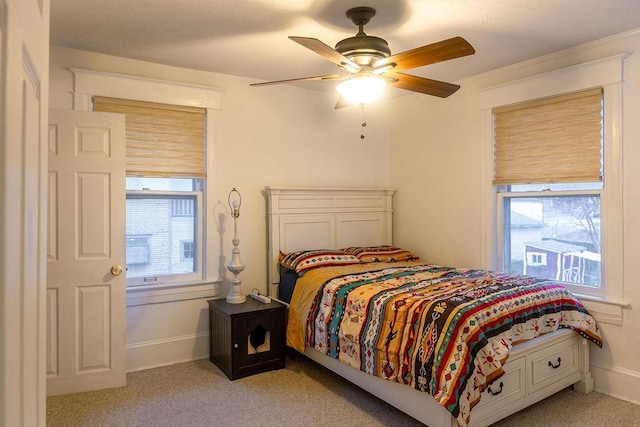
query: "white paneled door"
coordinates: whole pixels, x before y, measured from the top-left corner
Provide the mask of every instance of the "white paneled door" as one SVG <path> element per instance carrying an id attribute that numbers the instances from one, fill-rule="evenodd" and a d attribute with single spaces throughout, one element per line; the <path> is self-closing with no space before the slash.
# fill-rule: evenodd
<path id="1" fill-rule="evenodd" d="M 78 111 L 49 110 L 48 234 L 47 259 L 48 272 L 46 301 L 47 311 L 47 396 L 122 386 L 126 384 L 125 361 L 126 329 L 125 298 L 125 123 L 123 115 Z"/>

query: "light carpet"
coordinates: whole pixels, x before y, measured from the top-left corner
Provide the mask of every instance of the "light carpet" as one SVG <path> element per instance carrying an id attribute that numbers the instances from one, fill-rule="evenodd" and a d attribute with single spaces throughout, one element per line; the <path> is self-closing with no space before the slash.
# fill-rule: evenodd
<path id="1" fill-rule="evenodd" d="M 231 381 L 207 360 L 202 360 L 131 373 L 127 377 L 128 385 L 121 388 L 50 397 L 47 401 L 47 426 L 306 426 L 420 426 L 417 421 L 299 354 L 292 351 L 287 353 L 286 368 Z M 587 427 L 640 426 L 640 406 L 595 392 L 585 395 L 566 389 L 559 393 L 496 424 L 501 427 L 574 426 Z"/>

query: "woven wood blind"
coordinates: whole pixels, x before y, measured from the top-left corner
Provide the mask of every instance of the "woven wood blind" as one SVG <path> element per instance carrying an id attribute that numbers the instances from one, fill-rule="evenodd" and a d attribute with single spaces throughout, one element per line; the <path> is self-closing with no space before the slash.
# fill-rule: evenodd
<path id="1" fill-rule="evenodd" d="M 509 106 L 493 108 L 495 122 L 494 185 L 573 182 L 593 182 L 602 180 L 601 164 L 602 160 L 601 142 L 602 138 L 602 89 L 600 88 Z"/>
<path id="2" fill-rule="evenodd" d="M 111 112 L 125 114 L 126 126 L 126 168 L 128 176 L 190 178 L 206 178 L 205 127 L 205 109 L 199 108 L 95 96 L 94 101 L 94 111 Z"/>

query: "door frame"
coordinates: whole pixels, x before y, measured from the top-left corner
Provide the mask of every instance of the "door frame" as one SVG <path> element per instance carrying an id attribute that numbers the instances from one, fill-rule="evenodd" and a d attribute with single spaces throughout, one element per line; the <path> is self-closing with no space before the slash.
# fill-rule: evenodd
<path id="1" fill-rule="evenodd" d="M 44 297 L 46 282 L 47 125 L 48 119 L 49 67 L 49 0 L 0 0 L 0 80 L 4 83 L 0 90 L 0 214 L 0 426 L 44 426 L 46 414 L 45 358 L 46 354 Z"/>

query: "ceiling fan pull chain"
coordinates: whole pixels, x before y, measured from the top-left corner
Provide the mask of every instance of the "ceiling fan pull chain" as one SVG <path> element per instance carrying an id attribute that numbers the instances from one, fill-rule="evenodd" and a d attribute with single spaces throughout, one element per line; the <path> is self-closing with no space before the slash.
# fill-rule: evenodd
<path id="1" fill-rule="evenodd" d="M 360 139 L 365 139 L 364 130 L 365 127 L 367 126 L 365 112 L 365 106 L 363 103 L 361 106 L 363 113 L 363 120 L 361 124 L 361 129 L 362 127 Z"/>

